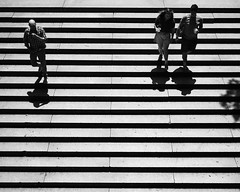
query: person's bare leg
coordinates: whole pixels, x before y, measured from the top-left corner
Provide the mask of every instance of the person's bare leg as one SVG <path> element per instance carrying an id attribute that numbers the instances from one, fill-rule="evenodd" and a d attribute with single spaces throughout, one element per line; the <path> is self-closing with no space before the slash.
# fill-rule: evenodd
<path id="1" fill-rule="evenodd" d="M 170 41 L 169 43 L 169 41 L 165 41 L 163 45 L 163 51 L 165 62 L 165 69 L 168 69 L 168 50 Z"/>
<path id="2" fill-rule="evenodd" d="M 160 41 L 158 44 L 159 57 L 158 58 L 158 66 L 162 67 L 161 66 L 162 62 L 163 48 L 163 41 Z"/>

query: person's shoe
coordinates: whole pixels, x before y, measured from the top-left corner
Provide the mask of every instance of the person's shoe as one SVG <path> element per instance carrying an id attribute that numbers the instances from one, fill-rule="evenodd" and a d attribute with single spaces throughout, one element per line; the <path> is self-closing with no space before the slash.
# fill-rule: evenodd
<path id="1" fill-rule="evenodd" d="M 47 78 L 48 80 L 48 74 L 46 74 L 44 75 L 44 79 L 43 83 L 46 84 L 48 83 Z"/>
<path id="2" fill-rule="evenodd" d="M 44 78 L 43 84 L 48 84 L 47 78 Z"/>

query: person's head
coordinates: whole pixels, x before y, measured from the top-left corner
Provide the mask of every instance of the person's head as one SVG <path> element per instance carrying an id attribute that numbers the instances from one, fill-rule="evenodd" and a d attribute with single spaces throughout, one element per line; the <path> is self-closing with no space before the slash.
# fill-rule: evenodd
<path id="1" fill-rule="evenodd" d="M 196 16 L 198 10 L 198 6 L 195 4 L 193 4 L 190 9 L 191 14 L 192 16 Z"/>
<path id="2" fill-rule="evenodd" d="M 167 8 L 164 12 L 165 12 L 165 16 L 164 14 L 165 20 L 169 20 L 169 19 L 173 18 L 173 11 Z"/>
<path id="3" fill-rule="evenodd" d="M 29 26 L 31 31 L 32 31 L 36 30 L 36 24 L 35 20 L 31 19 L 29 21 Z"/>

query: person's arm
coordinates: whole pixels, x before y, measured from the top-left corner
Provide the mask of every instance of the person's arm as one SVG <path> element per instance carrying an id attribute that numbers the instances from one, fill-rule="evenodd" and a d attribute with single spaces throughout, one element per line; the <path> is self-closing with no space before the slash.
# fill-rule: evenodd
<path id="1" fill-rule="evenodd" d="M 47 36 L 46 38 L 45 30 L 42 28 L 40 28 L 40 36 L 34 33 L 35 34 L 31 34 L 34 36 L 38 39 L 44 43 L 47 41 Z"/>
<path id="2" fill-rule="evenodd" d="M 160 20 L 161 14 L 159 14 L 155 21 L 155 28 L 157 28 L 161 27 Z"/>
<path id="3" fill-rule="evenodd" d="M 198 28 L 199 31 L 202 30 L 203 26 L 203 20 L 204 19 L 200 18 L 200 22 Z"/>
<path id="4" fill-rule="evenodd" d="M 203 19 L 202 18 L 198 18 L 199 22 L 198 20 L 197 28 L 195 30 L 195 34 L 198 34 L 201 30 L 203 27 Z"/>
<path id="5" fill-rule="evenodd" d="M 174 38 L 175 28 L 175 20 L 173 18 L 172 24 L 172 28 L 170 38 L 174 39 L 172 38 Z"/>
<path id="6" fill-rule="evenodd" d="M 185 21 L 185 17 L 183 17 L 180 22 L 176 32 L 176 39 L 177 41 L 179 37 L 182 30 L 183 30 Z"/>
<path id="7" fill-rule="evenodd" d="M 27 47 L 28 50 L 30 50 L 30 46 L 28 40 L 29 31 L 27 30 L 25 30 L 23 40 L 25 47 Z"/>

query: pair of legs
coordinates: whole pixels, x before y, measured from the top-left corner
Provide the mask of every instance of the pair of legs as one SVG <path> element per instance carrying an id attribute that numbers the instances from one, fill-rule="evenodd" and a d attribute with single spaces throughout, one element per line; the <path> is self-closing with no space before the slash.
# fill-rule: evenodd
<path id="1" fill-rule="evenodd" d="M 186 70 L 187 66 L 187 58 L 188 54 L 193 52 L 196 48 L 197 43 L 197 39 L 189 39 L 191 40 L 183 38 L 182 40 L 181 49 L 183 62 L 183 66 Z"/>
<path id="2" fill-rule="evenodd" d="M 161 32 L 156 34 L 156 41 L 158 45 L 159 56 L 158 61 L 161 62 L 162 62 L 162 58 L 164 54 L 165 65 L 165 68 L 168 69 L 168 50 L 170 42 L 170 33 L 165 33 Z"/>
<path id="3" fill-rule="evenodd" d="M 31 52 L 30 55 L 30 59 L 32 67 L 33 66 L 38 66 L 39 68 L 39 70 L 38 70 L 41 76 L 44 77 L 44 80 L 47 80 L 47 73 L 46 58 L 45 49 L 41 49 L 41 50 L 35 52 Z M 40 65 L 38 62 L 39 59 Z"/>

